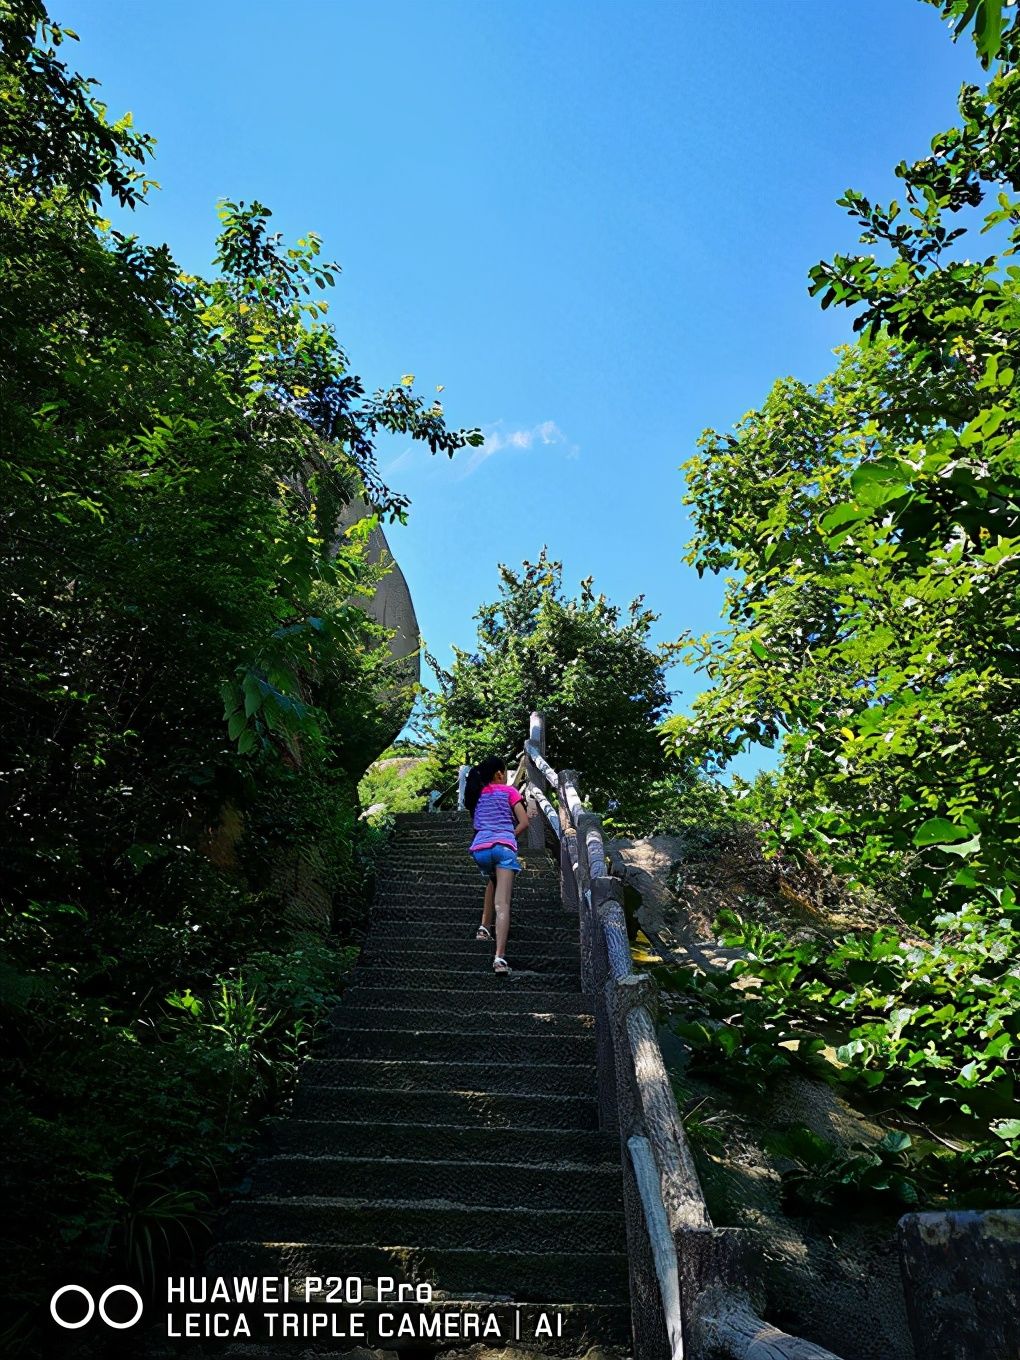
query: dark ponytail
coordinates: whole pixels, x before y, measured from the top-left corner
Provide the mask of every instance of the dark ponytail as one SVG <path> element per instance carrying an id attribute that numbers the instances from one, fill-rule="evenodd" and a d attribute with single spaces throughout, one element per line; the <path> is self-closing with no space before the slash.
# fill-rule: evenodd
<path id="1" fill-rule="evenodd" d="M 465 805 L 468 811 L 473 814 L 479 800 L 482 790 L 492 779 L 494 775 L 506 769 L 506 762 L 498 757 L 489 757 L 472 767 L 468 774 L 465 787 Z"/>

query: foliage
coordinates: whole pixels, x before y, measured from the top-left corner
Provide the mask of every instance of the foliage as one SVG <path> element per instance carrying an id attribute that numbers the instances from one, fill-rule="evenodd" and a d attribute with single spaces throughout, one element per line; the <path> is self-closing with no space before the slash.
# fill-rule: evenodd
<path id="1" fill-rule="evenodd" d="M 1008 28 L 1009 18 L 1007 12 L 1015 4 L 1015 0 L 924 0 L 940 10 L 942 17 L 952 25 L 954 30 L 954 40 L 969 29 L 978 55 L 985 69 L 1000 55 Z"/>
<path id="2" fill-rule="evenodd" d="M 749 820 L 749 807 L 745 805 L 743 784 L 734 780 L 731 787 L 718 778 L 709 761 L 694 759 L 686 749 L 685 734 L 691 721 L 686 715 L 678 714 L 665 719 L 657 729 L 662 748 L 660 777 L 650 781 L 640 790 L 633 791 L 626 805 L 606 815 L 603 820 L 607 830 L 649 836 L 665 835 L 680 836 L 689 841 L 692 835 L 710 834 L 711 830 Z"/>
<path id="3" fill-rule="evenodd" d="M 910 1134 L 892 1131 L 873 1143 L 859 1142 L 848 1151 L 804 1126 L 794 1126 L 775 1135 L 770 1141 L 770 1152 L 793 1163 L 782 1172 L 783 1205 L 787 1213 L 838 1210 L 841 1215 L 870 1208 L 874 1203 L 890 1201 L 896 1210 L 915 1209 L 923 1196 L 916 1177 L 924 1154 L 916 1154 Z"/>
<path id="4" fill-rule="evenodd" d="M 105 997 L 83 995 L 70 966 L 52 970 L 32 999 L 2 1009 L 9 1097 L 0 1117 L 6 1152 L 4 1173 L 8 1239 L 18 1246 L 18 1257 L 6 1269 L 9 1306 L 28 1308 L 64 1279 L 72 1261 L 76 1278 L 116 1267 L 147 1288 L 168 1254 L 186 1258 L 205 1245 L 220 1192 L 234 1183 L 239 1165 L 250 1156 L 257 1119 L 280 1104 L 354 953 L 318 941 L 268 942 L 274 947 L 251 950 L 245 964 L 208 980 L 194 975 L 194 987 L 156 996 L 130 1010 L 114 1008 Z M 135 949 L 125 942 L 126 966 L 132 973 L 149 963 L 142 940 Z"/>
<path id="5" fill-rule="evenodd" d="M 994 893 L 1014 880 L 1019 819 L 1016 634 L 1020 518 L 1015 351 L 1020 302 L 1020 268 L 1011 263 L 1020 237 L 1020 140 L 1016 123 L 1020 82 L 1016 21 L 1002 42 L 1007 58 L 984 92 L 965 86 L 959 102 L 964 125 L 934 138 L 931 157 L 897 169 L 907 188 L 907 209 L 879 207 L 852 191 L 843 200 L 864 227 L 864 241 L 888 246 L 888 258 L 841 256 L 812 270 L 813 288 L 828 303 L 860 304 L 858 346 L 843 352 L 836 373 L 813 389 L 787 379 L 730 436 L 709 432 L 687 470 L 696 532 L 689 559 L 701 570 L 737 570 L 728 589 L 729 633 L 691 646 L 712 681 L 685 739 L 730 754 L 749 741 L 784 742 L 781 791 L 789 808 L 781 834 L 828 856 L 843 870 L 874 881 L 898 863 L 916 910 L 958 905 L 976 891 Z M 983 219 L 1002 249 L 977 261 L 960 258 L 954 216 L 989 199 Z"/>
<path id="6" fill-rule="evenodd" d="M 848 1185 L 911 1202 L 987 1203 L 1016 1200 L 1020 1123 L 1015 1117 L 1018 1038 L 1017 844 L 1020 839 L 1020 736 L 1015 635 L 1020 617 L 1020 424 L 1015 367 L 1020 316 L 1020 70 L 1020 22 L 1013 8 L 939 1 L 961 33 L 970 25 L 990 79 L 985 89 L 965 84 L 959 97 L 960 125 L 933 138 L 930 156 L 897 166 L 906 200 L 880 206 L 852 189 L 842 199 L 874 253 L 837 256 L 811 270 L 811 289 L 823 304 L 854 307 L 858 343 L 841 351 L 835 373 L 814 387 L 786 378 L 729 435 L 709 430 L 686 470 L 695 531 L 689 559 L 699 571 L 728 572 L 725 634 L 688 642 L 689 656 L 713 682 L 675 738 L 682 756 L 723 763 L 750 743 L 782 744 L 782 764 L 773 788 L 738 792 L 787 856 L 814 856 L 891 897 L 916 930 L 794 941 L 761 927 L 730 919 L 727 940 L 749 951 L 725 978 L 670 975 L 691 1009 L 678 1026 L 695 1049 L 694 1061 L 753 1089 L 793 1066 L 806 1067 L 911 1129 L 912 1144 L 849 1154 L 803 1148 L 788 1185 L 793 1202 L 845 1203 Z M 965 244 L 980 230 L 987 240 L 965 257 Z"/>
<path id="7" fill-rule="evenodd" d="M 359 799 L 366 810 L 376 807 L 383 809 L 386 815 L 424 810 L 427 805 L 428 793 L 437 787 L 439 772 L 435 761 L 426 748 L 406 747 L 400 751 L 395 745 L 386 751 L 366 771 L 359 784 Z"/>
<path id="8" fill-rule="evenodd" d="M 778 1075 L 793 1070 L 808 1071 L 919 1133 L 911 1154 L 911 1182 L 925 1201 L 999 1202 L 1020 1197 L 1020 1122 L 1015 1117 L 1020 1038 L 1020 976 L 1014 967 L 1017 905 L 1010 899 L 997 921 L 975 912 L 940 919 L 934 940 L 906 939 L 889 928 L 834 938 L 793 938 L 724 912 L 720 920 L 724 944 L 747 952 L 724 973 L 705 975 L 688 970 L 660 969 L 660 980 L 668 992 L 683 997 L 682 1010 L 670 1023 L 692 1050 L 692 1070 L 757 1092 Z"/>
<path id="9" fill-rule="evenodd" d="M 400 432 L 449 454 L 481 435 L 448 429 L 439 401 L 415 393 L 412 376 L 368 395 L 327 320 L 324 295 L 336 278 L 313 233 L 291 245 L 270 232 L 263 205 L 223 202 L 216 258 L 208 278 L 182 274 L 168 251 L 109 228 L 98 207 L 107 196 L 130 208 L 144 201 L 151 142 L 126 117 L 112 122 L 94 87 L 60 59 L 71 32 L 51 22 L 38 0 L 0 0 L 0 384 L 0 476 L 5 511 L 0 531 L 0 677 L 5 927 L 0 955 L 7 1147 L 15 1150 L 6 1185 L 16 1304 L 38 1300 L 72 1254 L 76 1277 L 115 1258 L 134 1271 L 195 1245 L 222 1179 L 247 1148 L 255 1119 L 282 1096 L 312 1033 L 311 1012 L 334 996 L 348 956 L 299 933 L 289 887 L 301 869 L 326 904 L 338 892 L 355 907 L 373 837 L 359 828 L 356 780 L 397 729 L 408 698 L 396 687 L 385 634 L 358 606 L 379 578 L 365 551 L 375 515 L 403 517 L 407 501 L 380 482 L 373 447 L 379 431 Z M 360 495 L 373 513 L 343 533 L 340 514 Z"/>
<path id="10" fill-rule="evenodd" d="M 523 749 L 532 709 L 543 712 L 546 721 L 549 762 L 557 769 L 576 768 L 581 772 L 587 801 L 603 808 L 613 799 L 624 807 L 641 796 L 648 781 L 665 772 L 665 761 L 656 729 L 670 700 L 664 673 L 669 649 L 652 646 L 649 635 L 657 617 L 636 599 L 625 612 L 594 591 L 591 577 L 581 582 L 579 596 L 569 599 L 562 587 L 562 564 L 549 558 L 544 548 L 536 563 L 525 562 L 519 574 L 502 565 L 499 598 L 478 611 L 478 650 L 473 654 L 456 649 L 452 671 L 439 671 L 440 689 L 432 708 L 438 723 L 437 756 L 447 772 L 494 754 L 510 760 Z"/>

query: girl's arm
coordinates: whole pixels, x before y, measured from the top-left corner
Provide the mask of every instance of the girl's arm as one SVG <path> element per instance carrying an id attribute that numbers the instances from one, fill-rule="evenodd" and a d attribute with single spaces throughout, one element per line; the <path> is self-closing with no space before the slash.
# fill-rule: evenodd
<path id="1" fill-rule="evenodd" d="M 524 799 L 523 798 L 513 805 L 513 813 L 515 824 L 514 830 L 518 838 L 529 828 L 529 820 Z"/>

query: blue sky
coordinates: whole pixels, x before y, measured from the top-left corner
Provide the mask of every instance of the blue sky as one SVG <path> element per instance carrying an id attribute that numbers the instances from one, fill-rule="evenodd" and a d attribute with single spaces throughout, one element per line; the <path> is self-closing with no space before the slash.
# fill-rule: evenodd
<path id="1" fill-rule="evenodd" d="M 683 565 L 688 524 L 679 469 L 704 427 L 730 428 L 782 374 L 818 379 L 850 329 L 846 313 L 823 313 L 805 291 L 809 266 L 856 241 L 852 225 L 833 202 L 848 185 L 880 197 L 895 194 L 894 164 L 923 155 L 932 134 L 953 122 L 958 84 L 979 74 L 969 41 L 954 47 L 935 10 L 917 0 L 733 0 L 724 4 L 535 0 L 348 3 L 337 0 L 185 0 L 142 6 L 122 0 L 51 0 L 53 17 L 81 34 L 70 60 L 102 81 L 104 100 L 158 138 L 154 174 L 163 187 L 134 219 L 144 240 L 166 240 L 184 267 L 202 270 L 211 256 L 217 198 L 261 199 L 288 237 L 315 229 L 343 269 L 331 316 L 358 372 L 374 387 L 413 372 L 426 393 L 441 383 L 449 420 L 486 431 L 485 457 L 467 451 L 452 462 L 394 443 L 382 451 L 391 484 L 412 496 L 411 522 L 390 532 L 429 647 L 447 661 L 452 643 L 471 648 L 475 608 L 496 593 L 498 561 L 518 564 L 547 544 L 572 583 L 589 574 L 618 603 L 643 592 L 664 637 L 717 627 L 721 588 Z M 701 681 L 681 667 L 677 707 L 684 708 Z"/>

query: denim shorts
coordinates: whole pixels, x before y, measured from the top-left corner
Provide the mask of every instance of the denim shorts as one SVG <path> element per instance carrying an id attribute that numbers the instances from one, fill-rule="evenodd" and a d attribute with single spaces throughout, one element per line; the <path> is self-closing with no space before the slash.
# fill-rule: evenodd
<path id="1" fill-rule="evenodd" d="M 518 859 L 516 851 L 508 846 L 498 844 L 471 852 L 472 856 L 479 868 L 482 877 L 487 880 L 495 881 L 495 873 L 497 869 L 505 869 L 520 873 L 522 867 Z"/>

